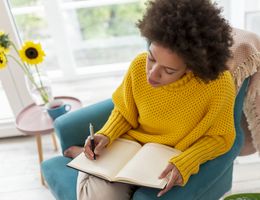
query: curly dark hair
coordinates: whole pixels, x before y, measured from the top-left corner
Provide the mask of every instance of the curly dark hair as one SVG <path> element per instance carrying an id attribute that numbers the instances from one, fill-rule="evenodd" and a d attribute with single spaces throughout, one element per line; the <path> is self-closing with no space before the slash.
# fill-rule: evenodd
<path id="1" fill-rule="evenodd" d="M 211 3 L 210 0 L 154 0 L 147 3 L 147 9 L 142 19 L 137 22 L 137 26 L 140 30 L 142 36 L 143 36 L 150 42 L 155 42 L 165 47 L 170 49 L 184 59 L 188 67 L 194 74 L 196 76 L 206 82 L 217 79 L 220 74 L 227 69 L 226 61 L 232 56 L 230 49 L 233 43 L 231 32 L 232 30 L 228 23 L 221 15 L 221 8 L 218 8 L 216 4 Z"/>

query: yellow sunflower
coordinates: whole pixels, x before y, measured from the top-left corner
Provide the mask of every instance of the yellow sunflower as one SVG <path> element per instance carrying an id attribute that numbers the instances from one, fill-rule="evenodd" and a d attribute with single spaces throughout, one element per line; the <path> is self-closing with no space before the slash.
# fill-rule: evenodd
<path id="1" fill-rule="evenodd" d="M 25 42 L 21 50 L 19 50 L 19 54 L 22 60 L 23 61 L 29 64 L 33 65 L 38 64 L 42 62 L 45 55 L 44 51 L 43 51 L 40 43 L 37 44 L 31 41 L 26 41 L 28 42 Z"/>
<path id="2" fill-rule="evenodd" d="M 4 48 L 0 47 L 0 69 L 2 69 L 6 67 L 7 61 L 4 51 Z"/>

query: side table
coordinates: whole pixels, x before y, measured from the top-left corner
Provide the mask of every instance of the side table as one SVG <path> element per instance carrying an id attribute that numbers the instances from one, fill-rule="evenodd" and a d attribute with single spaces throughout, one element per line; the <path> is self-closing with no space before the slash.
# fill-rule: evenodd
<path id="1" fill-rule="evenodd" d="M 48 114 L 46 110 L 45 112 L 41 107 L 36 105 L 34 103 L 29 105 L 20 111 L 16 118 L 16 128 L 21 131 L 27 135 L 30 135 L 35 136 L 36 140 L 39 160 L 40 165 L 43 160 L 43 156 L 42 145 L 41 135 L 51 133 L 55 150 L 57 150 L 57 145 L 54 133 L 53 121 Z M 76 98 L 67 96 L 59 96 L 54 98 L 54 99 L 58 99 L 62 100 L 65 104 L 69 104 L 71 105 L 71 109 L 69 112 L 76 110 L 82 107 L 82 104 L 80 100 Z M 44 180 L 41 172 L 41 182 L 43 186 L 44 184 Z"/>

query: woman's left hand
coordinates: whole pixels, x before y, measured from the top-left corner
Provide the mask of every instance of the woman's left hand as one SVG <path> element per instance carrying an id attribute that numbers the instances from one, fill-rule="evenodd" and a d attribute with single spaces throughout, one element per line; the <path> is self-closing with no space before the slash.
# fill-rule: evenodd
<path id="1" fill-rule="evenodd" d="M 164 170 L 159 177 L 159 179 L 166 178 L 168 179 L 168 182 L 165 188 L 158 193 L 157 197 L 159 197 L 161 196 L 171 189 L 173 186 L 178 185 L 182 185 L 183 181 L 183 180 L 182 176 L 177 168 L 174 164 L 171 163 L 170 162 Z"/>

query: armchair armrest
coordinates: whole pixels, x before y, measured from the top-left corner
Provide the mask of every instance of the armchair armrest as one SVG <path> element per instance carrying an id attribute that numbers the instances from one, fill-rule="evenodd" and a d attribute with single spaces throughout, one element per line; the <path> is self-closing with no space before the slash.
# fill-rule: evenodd
<path id="1" fill-rule="evenodd" d="M 109 99 L 87 107 L 82 108 L 78 110 L 67 114 L 60 117 L 55 120 L 54 125 L 55 131 L 60 141 L 61 147 L 63 152 L 69 147 L 75 145 L 79 146 L 83 146 L 85 141 L 89 134 L 89 123 L 92 123 L 94 126 L 96 131 L 102 128 L 102 127 L 107 120 L 113 108 L 113 102 Z"/>

